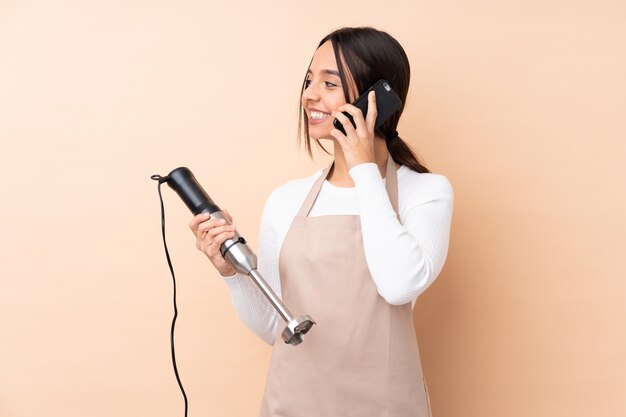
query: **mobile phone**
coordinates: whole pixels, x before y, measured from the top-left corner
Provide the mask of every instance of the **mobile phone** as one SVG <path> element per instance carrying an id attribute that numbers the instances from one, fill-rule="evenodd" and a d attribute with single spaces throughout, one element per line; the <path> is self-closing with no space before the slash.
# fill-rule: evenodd
<path id="1" fill-rule="evenodd" d="M 368 108 L 368 95 L 370 91 L 375 90 L 377 115 L 375 123 L 375 130 L 381 125 L 393 114 L 401 108 L 402 104 L 401 100 L 397 94 L 386 80 L 380 79 L 359 97 L 352 104 L 362 111 L 364 118 L 366 117 Z M 339 120 L 335 118 L 332 125 L 346 135 L 345 129 Z M 342 113 L 348 117 L 354 128 L 356 126 L 353 117 L 347 112 Z"/>

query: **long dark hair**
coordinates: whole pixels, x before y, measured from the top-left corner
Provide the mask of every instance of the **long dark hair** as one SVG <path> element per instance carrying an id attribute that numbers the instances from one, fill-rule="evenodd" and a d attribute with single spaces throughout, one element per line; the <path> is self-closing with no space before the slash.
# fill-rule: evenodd
<path id="1" fill-rule="evenodd" d="M 356 85 L 358 96 L 380 78 L 386 79 L 399 96 L 403 106 L 378 128 L 375 133 L 380 136 L 386 138 L 387 149 L 394 161 L 420 173 L 431 173 L 428 169 L 420 163 L 410 148 L 399 136 L 395 134 L 400 117 L 404 109 L 410 81 L 410 67 L 407 55 L 397 40 L 387 33 L 370 27 L 345 27 L 334 31 L 321 40 L 318 47 L 330 40 L 332 44 L 344 93 L 347 102 L 350 98 L 346 73 L 341 56 L 343 56 L 349 72 Z M 312 158 L 311 140 L 308 128 L 307 115 L 302 105 L 302 95 L 306 86 L 306 74 L 301 89 L 299 109 L 300 117 L 298 125 L 298 139 L 303 138 L 308 155 Z M 317 145 L 321 147 L 326 153 L 331 154 L 317 141 Z"/>

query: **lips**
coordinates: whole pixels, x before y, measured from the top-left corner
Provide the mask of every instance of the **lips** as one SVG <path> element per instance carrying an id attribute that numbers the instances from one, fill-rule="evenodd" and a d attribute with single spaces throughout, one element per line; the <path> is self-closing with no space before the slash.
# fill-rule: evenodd
<path id="1" fill-rule="evenodd" d="M 330 115 L 331 114 L 315 109 L 309 109 L 309 116 L 308 120 L 310 124 L 316 124 L 322 122 L 327 119 Z"/>

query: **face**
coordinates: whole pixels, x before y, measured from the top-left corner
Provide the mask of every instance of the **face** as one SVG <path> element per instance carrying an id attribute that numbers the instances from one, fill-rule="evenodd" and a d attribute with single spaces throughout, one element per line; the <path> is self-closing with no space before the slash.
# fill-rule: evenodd
<path id="1" fill-rule="evenodd" d="M 302 105 L 307 115 L 309 134 L 312 139 L 335 139 L 329 132 L 334 129 L 333 122 L 334 118 L 329 114 L 346 102 L 331 41 L 327 41 L 318 48 L 310 65 L 305 83 L 305 89 L 302 95 Z M 350 85 L 349 90 L 354 97 L 354 86 Z"/>

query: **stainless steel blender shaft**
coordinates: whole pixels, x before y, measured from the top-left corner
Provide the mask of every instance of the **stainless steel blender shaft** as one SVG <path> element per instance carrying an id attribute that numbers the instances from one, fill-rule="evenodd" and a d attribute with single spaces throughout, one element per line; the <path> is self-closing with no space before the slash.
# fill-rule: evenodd
<path id="1" fill-rule="evenodd" d="M 278 297 L 266 281 L 262 277 L 257 269 L 250 270 L 248 275 L 252 278 L 255 283 L 264 294 L 283 319 L 285 322 L 289 322 L 294 318 L 287 308 Z"/>
<path id="2" fill-rule="evenodd" d="M 287 324 L 281 336 L 285 342 L 293 345 L 297 345 L 303 341 L 302 336 L 308 332 L 315 323 L 313 319 L 307 315 L 294 317 L 258 271 L 256 254 L 246 245 L 245 239 L 235 232 L 235 236 L 225 241 L 222 245 L 220 250 L 225 259 L 231 263 L 237 272 L 249 276 Z M 227 224 L 231 224 L 222 211 L 216 211 L 210 214 L 212 218 L 224 219 Z"/>

